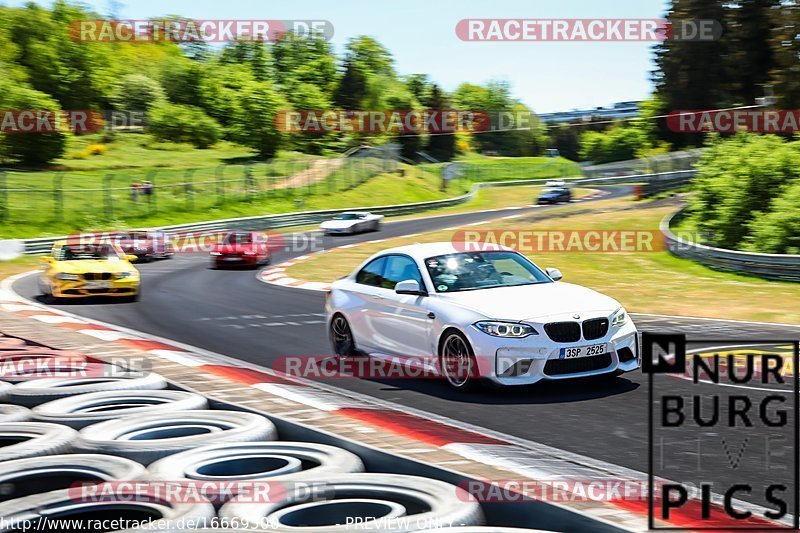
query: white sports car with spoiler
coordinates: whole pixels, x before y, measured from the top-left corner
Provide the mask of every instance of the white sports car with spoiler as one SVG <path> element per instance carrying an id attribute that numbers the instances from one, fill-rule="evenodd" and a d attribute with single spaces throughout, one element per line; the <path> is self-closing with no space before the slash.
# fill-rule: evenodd
<path id="1" fill-rule="evenodd" d="M 337 215 L 331 220 L 322 223 L 320 227 L 326 234 L 351 234 L 369 231 L 379 231 L 383 215 L 366 212 L 345 212 Z"/>
<path id="2" fill-rule="evenodd" d="M 640 359 L 636 328 L 626 311 L 616 300 L 581 286 L 560 282 L 561 274 L 557 269 L 542 269 L 514 250 L 504 248 L 475 252 L 465 251 L 465 244 L 430 243 L 406 246 L 382 251 L 368 259 L 350 275 L 335 282 L 327 296 L 326 311 L 330 338 L 335 355 L 342 357 L 362 354 L 389 359 L 427 370 L 444 378 L 455 389 L 466 390 L 480 381 L 501 385 L 526 385 L 542 381 L 627 372 L 639 369 Z"/>

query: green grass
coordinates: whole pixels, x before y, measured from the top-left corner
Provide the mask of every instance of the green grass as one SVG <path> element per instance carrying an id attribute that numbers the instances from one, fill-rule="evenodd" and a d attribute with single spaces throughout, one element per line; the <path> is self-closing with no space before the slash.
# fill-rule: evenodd
<path id="1" fill-rule="evenodd" d="M 393 163 L 374 158 L 331 158 L 294 153 L 281 153 L 269 162 L 252 161 L 252 151 L 229 143 L 221 143 L 212 149 L 199 150 L 187 145 L 154 142 L 147 134 L 126 133 L 115 135 L 113 142 L 103 143 L 100 134 L 71 138 L 67 156 L 55 163 L 61 171 L 10 171 L 0 174 L 0 238 L 32 238 L 66 234 L 77 231 L 101 231 L 174 224 L 226 218 L 288 212 L 304 209 L 383 205 L 440 199 L 466 192 L 473 181 L 467 174 L 448 185 L 448 191 L 439 191 L 442 165 L 419 165 L 412 178 L 403 180 L 392 174 L 365 188 L 366 181 L 394 167 Z M 549 158 L 481 158 L 482 180 L 557 177 L 564 163 Z M 155 187 L 154 195 L 133 197 L 130 184 L 149 180 Z M 105 144 L 106 153 L 76 159 L 76 154 L 85 154 L 88 144 Z"/>
<path id="2" fill-rule="evenodd" d="M 565 281 L 590 287 L 616 298 L 631 312 L 794 323 L 800 322 L 800 284 L 772 281 L 735 274 L 715 271 L 692 261 L 678 258 L 664 251 L 630 253 L 526 252 L 529 257 L 542 267 L 559 267 L 564 273 Z M 678 207 L 672 203 L 633 202 L 626 199 L 600 200 L 591 204 L 560 207 L 557 217 L 542 218 L 553 212 L 530 215 L 521 218 L 497 221 L 480 228 L 496 230 L 581 230 L 586 229 L 607 230 L 632 229 L 657 231 L 661 220 Z M 385 248 L 418 242 L 450 241 L 453 231 L 441 231 L 404 238 L 316 255 L 287 269 L 287 274 L 298 279 L 317 281 L 331 281 L 351 271 L 354 266 L 371 254 Z"/>

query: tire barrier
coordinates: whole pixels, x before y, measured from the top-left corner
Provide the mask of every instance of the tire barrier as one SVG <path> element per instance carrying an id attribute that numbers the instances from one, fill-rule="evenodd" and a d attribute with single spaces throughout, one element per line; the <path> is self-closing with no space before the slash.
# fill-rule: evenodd
<path id="1" fill-rule="evenodd" d="M 31 420 L 32 414 L 30 410 L 24 407 L 15 405 L 5 404 L 0 404 L 0 423 L 15 422 L 21 422 Z"/>
<path id="2" fill-rule="evenodd" d="M 59 423 L 78 429 L 100 422 L 133 416 L 166 411 L 182 411 L 207 408 L 208 402 L 203 396 L 188 392 L 169 390 L 152 390 L 148 391 L 106 391 L 70 396 L 40 405 L 33 409 L 33 418 L 38 421 Z"/>
<path id="3" fill-rule="evenodd" d="M 13 385 L 9 383 L 0 381 L 0 401 L 4 402 L 7 401 L 11 393 L 14 389 Z"/>
<path id="4" fill-rule="evenodd" d="M 221 481 L 230 480 L 269 480 L 278 479 L 282 481 L 308 479 L 324 479 L 341 474 L 364 472 L 364 465 L 358 456 L 344 449 L 322 444 L 297 442 L 256 442 L 252 443 L 227 443 L 210 445 L 169 456 L 148 466 L 149 474 L 158 479 L 183 479 Z"/>
<path id="5" fill-rule="evenodd" d="M 52 530 L 49 525 L 61 520 L 99 520 L 140 521 L 170 520 L 201 523 L 211 520 L 214 515 L 213 505 L 206 503 L 172 503 L 160 498 L 153 498 L 149 501 L 145 501 L 136 494 L 117 493 L 103 496 L 102 501 L 89 501 L 76 497 L 76 491 L 69 489 L 60 490 L 27 496 L 0 503 L 0 522 L 11 528 L 4 531 L 20 531 L 27 530 L 40 531 Z"/>
<path id="6" fill-rule="evenodd" d="M 455 525 L 479 525 L 483 523 L 483 514 L 479 504 L 471 500 L 465 491 L 455 486 L 438 480 L 407 475 L 362 473 L 338 475 L 335 481 L 308 481 L 310 490 L 289 491 L 278 501 L 267 503 L 240 502 L 232 501 L 221 508 L 219 514 L 221 519 L 238 520 L 251 527 L 263 527 L 266 522 L 272 532 L 327 533 L 352 532 L 355 523 L 362 529 L 397 532 L 422 531 L 442 524 Z"/>
<path id="7" fill-rule="evenodd" d="M 167 388 L 167 383 L 160 375 L 153 373 L 145 375 L 132 371 L 120 371 L 117 375 L 106 377 L 67 378 L 44 378 L 21 382 L 11 390 L 8 401 L 25 406 L 34 406 L 67 397 L 83 394 L 98 392 L 144 390 L 158 390 Z M 0 396 L 3 391 L 0 387 Z"/>
<path id="8" fill-rule="evenodd" d="M 125 457 L 147 465 L 163 457 L 199 447 L 219 443 L 263 441 L 271 441 L 277 439 L 277 431 L 273 423 L 261 415 L 246 412 L 218 410 L 191 410 L 142 415 L 103 422 L 86 427 L 80 433 L 75 447 L 83 452 L 115 455 Z"/>
<path id="9" fill-rule="evenodd" d="M 45 492 L 66 489 L 81 483 L 97 483 L 115 480 L 131 480 L 146 475 L 146 469 L 138 463 L 121 457 L 89 454 L 63 454 L 13 460 L 0 463 L 0 486 L 7 488 L 0 493 L 0 501 L 8 500 Z"/>
<path id="10" fill-rule="evenodd" d="M 74 429 L 60 425 L 36 422 L 9 422 L 0 424 L 0 461 L 66 453 L 71 450 L 78 434 Z"/>

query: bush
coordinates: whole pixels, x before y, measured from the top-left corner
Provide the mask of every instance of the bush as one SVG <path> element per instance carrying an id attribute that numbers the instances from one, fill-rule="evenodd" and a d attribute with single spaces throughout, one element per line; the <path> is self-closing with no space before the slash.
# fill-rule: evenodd
<path id="1" fill-rule="evenodd" d="M 697 227 L 711 244 L 727 248 L 737 248 L 744 245 L 747 236 L 749 247 L 756 249 L 760 247 L 760 239 L 766 238 L 766 222 L 757 220 L 766 215 L 773 225 L 779 222 L 766 214 L 781 204 L 775 200 L 789 183 L 800 180 L 800 142 L 788 143 L 778 137 L 741 134 L 724 141 L 713 139 L 697 165 L 698 175 L 694 182 L 695 193 L 690 200 L 691 215 Z M 750 232 L 756 228 L 760 228 L 750 237 Z M 779 243 L 770 245 L 779 248 Z"/>
<path id="2" fill-rule="evenodd" d="M 221 129 L 218 123 L 197 107 L 171 104 L 159 104 L 152 111 L 149 131 L 157 140 L 172 142 L 187 142 L 198 148 L 207 148 L 213 145 L 220 139 Z"/>
<path id="3" fill-rule="evenodd" d="M 62 156 L 66 148 L 67 133 L 59 131 L 44 133 L 15 133 L 0 135 L 0 151 L 7 159 L 27 165 L 36 166 L 46 164 Z M 56 101 L 44 93 L 23 87 L 15 87 L 9 86 L 0 90 L 4 94 L 0 95 L 2 100 L 0 108 L 18 110 L 44 110 L 57 112 L 60 108 Z"/>
<path id="4" fill-rule="evenodd" d="M 289 108 L 278 93 L 268 82 L 250 82 L 243 89 L 240 95 L 239 104 L 234 122 L 231 128 L 232 137 L 239 142 L 258 151 L 259 155 L 265 158 L 272 158 L 283 142 L 283 136 L 274 124 L 274 118 L 277 111 Z"/>
<path id="5" fill-rule="evenodd" d="M 614 125 L 605 132 L 586 131 L 580 138 L 580 159 L 590 161 L 596 164 L 628 160 L 636 158 L 638 154 L 649 147 L 646 137 L 639 129 Z"/>
<path id="6" fill-rule="evenodd" d="M 751 225 L 752 233 L 747 239 L 746 250 L 765 253 L 777 253 L 800 254 L 800 210 L 797 206 L 797 201 L 800 196 L 800 180 L 796 180 L 784 188 L 782 194 L 771 201 L 768 213 L 760 217 L 756 217 Z"/>
<path id="7" fill-rule="evenodd" d="M 129 111 L 147 111 L 151 108 L 164 100 L 164 90 L 158 82 L 146 76 L 138 74 L 130 74 L 123 77 L 115 89 L 112 99 L 115 106 L 119 109 Z"/>

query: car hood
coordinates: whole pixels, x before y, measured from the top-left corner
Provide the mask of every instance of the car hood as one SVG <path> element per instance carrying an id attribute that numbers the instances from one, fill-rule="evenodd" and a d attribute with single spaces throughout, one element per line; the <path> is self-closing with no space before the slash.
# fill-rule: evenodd
<path id="1" fill-rule="evenodd" d="M 543 193 L 538 196 L 541 198 L 546 198 L 557 197 L 561 195 L 561 193 Z"/>
<path id="2" fill-rule="evenodd" d="M 360 219 L 358 220 L 332 220 L 326 221 L 321 224 L 321 227 L 325 229 L 339 229 L 348 228 L 357 223 L 361 221 Z"/>
<path id="3" fill-rule="evenodd" d="M 590 289 L 577 285 L 559 282 L 509 287 L 505 287 L 450 293 L 436 293 L 441 299 L 472 310 L 491 319 L 520 320 L 536 320 L 541 318 L 559 315 L 587 313 L 609 315 L 621 306 L 616 300 Z"/>
<path id="4" fill-rule="evenodd" d="M 58 272 L 73 274 L 77 274 L 97 272 L 105 272 L 116 273 L 137 271 L 129 262 L 121 260 L 95 260 L 87 259 L 82 260 L 58 261 L 55 266 Z"/>

